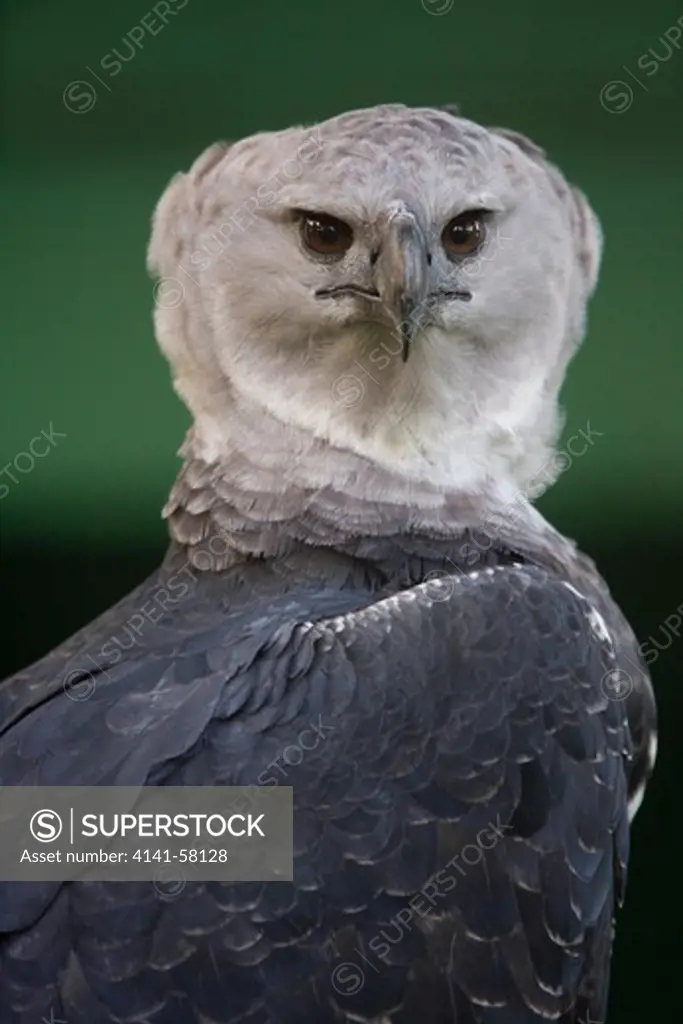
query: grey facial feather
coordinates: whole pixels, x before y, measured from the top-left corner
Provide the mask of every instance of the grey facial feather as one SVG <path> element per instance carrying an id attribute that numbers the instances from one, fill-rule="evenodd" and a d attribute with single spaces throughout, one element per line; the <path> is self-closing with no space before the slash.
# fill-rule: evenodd
<path id="1" fill-rule="evenodd" d="M 369 497 L 383 499 L 389 478 L 401 482 L 446 493 L 507 495 L 523 490 L 552 455 L 560 422 L 558 394 L 569 361 L 583 335 L 587 302 L 597 280 L 601 249 L 600 227 L 583 194 L 569 185 L 540 148 L 517 132 L 485 128 L 445 110 L 390 105 L 348 112 L 317 125 L 258 134 L 235 143 L 211 146 L 189 170 L 173 178 L 156 209 L 148 258 L 150 270 L 158 278 L 155 320 L 158 341 L 171 364 L 175 387 L 194 415 L 191 451 L 206 464 L 227 467 L 235 452 L 248 467 L 240 478 L 252 485 L 276 463 L 283 487 L 318 488 L 324 475 L 343 493 L 354 458 L 379 471 L 366 474 Z M 428 273 L 418 273 L 422 299 L 412 312 L 410 360 L 402 361 L 401 324 L 396 322 L 405 280 L 394 280 L 391 303 L 371 302 L 366 292 L 391 289 L 380 272 L 391 212 L 398 204 L 413 217 Z M 346 220 L 354 233 L 350 250 L 333 258 L 318 257 L 303 245 L 295 210 L 315 211 Z M 441 237 L 448 220 L 466 211 L 487 208 L 485 244 L 471 258 L 449 259 Z M 390 273 L 400 276 L 411 262 L 396 258 Z M 458 291 L 471 293 L 471 302 L 457 301 Z"/>

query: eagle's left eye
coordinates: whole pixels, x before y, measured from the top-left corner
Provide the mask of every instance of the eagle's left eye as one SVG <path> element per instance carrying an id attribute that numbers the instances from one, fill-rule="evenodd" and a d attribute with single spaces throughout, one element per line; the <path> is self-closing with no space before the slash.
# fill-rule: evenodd
<path id="1" fill-rule="evenodd" d="M 468 255 L 473 253 L 482 243 L 485 233 L 482 215 L 482 211 L 467 211 L 455 217 L 447 224 L 442 233 L 441 240 L 447 255 L 452 256 Z"/>
<path id="2" fill-rule="evenodd" d="M 342 255 L 351 247 L 353 240 L 353 232 L 350 226 L 343 221 L 330 215 L 311 213 L 303 213 L 301 217 L 301 234 L 304 245 L 312 252 L 319 255 Z"/>

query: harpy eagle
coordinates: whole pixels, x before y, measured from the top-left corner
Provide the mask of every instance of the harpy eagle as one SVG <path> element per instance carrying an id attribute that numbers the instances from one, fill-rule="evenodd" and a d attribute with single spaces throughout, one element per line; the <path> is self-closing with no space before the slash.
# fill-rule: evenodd
<path id="1" fill-rule="evenodd" d="M 261 133 L 232 145 L 215 145 L 168 185 L 155 214 L 148 260 L 157 284 L 156 334 L 194 421 L 181 452 L 184 462 L 165 509 L 172 542 L 162 567 L 117 605 L 0 689 L 0 782 L 5 785 L 288 785 L 294 793 L 294 880 L 290 883 L 194 883 L 164 901 L 149 882 L 3 883 L 0 887 L 0 1022 L 91 1024 L 415 1024 L 516 1024 L 605 1021 L 615 909 L 623 901 L 630 825 L 655 757 L 655 704 L 633 634 L 591 562 L 544 520 L 530 501 L 557 474 L 558 394 L 568 362 L 583 334 L 585 309 L 598 274 L 601 230 L 586 200 L 528 139 L 513 132 L 486 129 L 445 110 L 390 105 L 347 113 L 311 128 Z M 68 688 L 87 678 L 90 699 L 73 700 Z"/>

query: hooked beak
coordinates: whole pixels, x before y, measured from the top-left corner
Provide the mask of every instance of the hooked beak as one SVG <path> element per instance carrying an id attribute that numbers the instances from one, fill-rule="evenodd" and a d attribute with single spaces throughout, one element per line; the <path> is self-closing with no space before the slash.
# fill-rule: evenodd
<path id="1" fill-rule="evenodd" d="M 405 363 L 409 354 L 411 342 L 427 312 L 426 300 L 429 292 L 429 258 L 425 237 L 415 215 L 402 205 L 390 216 L 377 264 L 376 277 L 377 288 L 383 303 L 398 327 L 403 343 L 402 358 Z"/>
<path id="2" fill-rule="evenodd" d="M 468 289 L 459 287 L 447 290 L 443 288 L 430 290 L 431 260 L 425 235 L 415 214 L 402 202 L 396 202 L 384 223 L 381 233 L 381 246 L 375 265 L 375 288 L 352 282 L 344 283 L 316 290 L 315 298 L 326 299 L 351 296 L 363 296 L 367 312 L 367 302 L 375 306 L 374 320 L 378 318 L 377 306 L 382 306 L 384 313 L 379 318 L 386 324 L 387 315 L 397 328 L 395 335 L 402 341 L 402 360 L 407 363 L 412 339 L 428 320 L 434 307 L 445 301 L 470 301 L 473 295 Z"/>

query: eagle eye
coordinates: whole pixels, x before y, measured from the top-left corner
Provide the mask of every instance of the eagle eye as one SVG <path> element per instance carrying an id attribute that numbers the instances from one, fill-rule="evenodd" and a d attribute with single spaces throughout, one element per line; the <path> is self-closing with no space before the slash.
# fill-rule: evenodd
<path id="1" fill-rule="evenodd" d="M 317 255 L 341 256 L 347 252 L 353 243 L 353 231 L 347 223 L 335 217 L 325 214 L 302 212 L 300 216 L 300 227 L 303 244 L 309 251 Z"/>
<path id="2" fill-rule="evenodd" d="M 451 219 L 443 230 L 441 237 L 442 244 L 448 256 L 454 256 L 469 255 L 476 251 L 484 240 L 485 232 L 483 218 L 485 211 L 479 210 L 465 212 Z"/>

